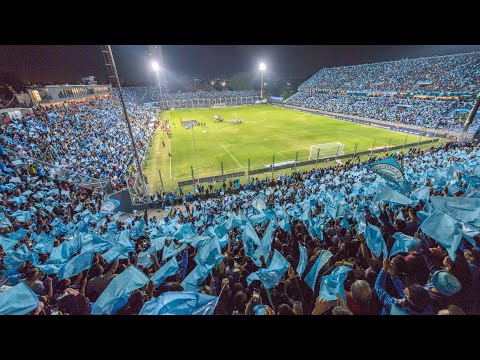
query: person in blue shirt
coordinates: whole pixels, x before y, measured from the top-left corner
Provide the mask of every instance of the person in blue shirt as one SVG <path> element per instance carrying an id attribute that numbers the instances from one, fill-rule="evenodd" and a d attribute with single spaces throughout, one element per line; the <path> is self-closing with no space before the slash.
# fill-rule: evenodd
<path id="1" fill-rule="evenodd" d="M 390 266 L 390 260 L 386 258 L 383 262 L 383 266 L 378 275 L 375 285 L 375 290 L 379 299 L 383 304 L 382 315 L 434 315 L 433 309 L 429 303 L 430 301 L 430 297 L 428 292 L 425 288 L 418 284 L 413 284 L 408 287 L 404 287 L 402 292 L 396 285 L 397 292 L 398 291 L 401 298 L 395 298 L 388 293 L 385 288 L 385 284 Z M 392 280 L 395 286 L 395 276 L 392 276 Z"/>

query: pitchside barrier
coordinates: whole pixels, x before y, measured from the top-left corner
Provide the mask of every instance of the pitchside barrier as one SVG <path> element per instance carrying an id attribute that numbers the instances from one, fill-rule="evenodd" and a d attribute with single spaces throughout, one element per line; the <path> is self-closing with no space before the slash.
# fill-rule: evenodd
<path id="1" fill-rule="evenodd" d="M 404 149 L 406 147 L 420 146 L 426 144 L 432 144 L 438 142 L 440 138 L 434 138 L 429 140 L 419 141 L 412 143 L 395 146 L 391 146 L 386 149 L 385 147 L 364 151 L 334 156 L 320 157 L 319 158 L 301 162 L 289 161 L 273 164 L 273 167 L 275 171 L 283 169 L 290 169 L 302 166 L 318 164 L 318 162 L 326 162 L 343 159 L 351 159 L 355 156 L 356 157 L 377 153 L 387 152 Z M 269 165 L 264 165 L 264 168 L 256 169 L 245 172 L 246 171 L 241 172 L 226 174 L 223 175 L 224 180 L 232 178 L 236 178 L 247 175 L 252 175 L 270 172 L 272 172 L 272 164 Z M 196 179 L 194 180 L 200 182 L 200 183 L 216 181 L 222 181 L 222 175 L 220 175 Z M 193 184 L 192 180 L 177 182 L 179 187 Z"/>
<path id="2" fill-rule="evenodd" d="M 201 183 L 218 181 L 222 181 L 222 175 L 218 175 L 216 176 L 207 177 L 203 178 L 195 179 L 195 181 Z M 228 174 L 224 174 L 223 177 L 224 180 L 232 178 L 237 178 L 243 176 L 247 173 L 243 172 L 232 173 Z M 193 180 L 188 180 L 186 181 L 182 181 L 178 182 L 178 187 L 180 187 L 193 184 Z"/>

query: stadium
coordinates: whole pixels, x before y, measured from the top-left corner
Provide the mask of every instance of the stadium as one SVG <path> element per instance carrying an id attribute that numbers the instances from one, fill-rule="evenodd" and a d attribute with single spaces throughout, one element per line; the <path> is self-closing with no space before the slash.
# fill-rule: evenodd
<path id="1" fill-rule="evenodd" d="M 480 314 L 480 131 L 480 51 L 345 65 L 317 66 L 293 88 L 291 77 L 285 80 L 285 97 L 274 91 L 268 62 L 260 61 L 250 78 L 239 72 L 228 80 L 217 74 L 200 87 L 197 80 L 177 91 L 169 88 L 177 80 L 172 59 L 170 67 L 160 46 L 147 46 L 151 82 L 140 86 L 128 86 L 115 62 L 116 47 L 101 45 L 107 79 L 99 85 L 93 76 L 85 76 L 79 84 L 29 84 L 16 91 L 11 83 L 0 84 L 9 97 L 0 100 L 0 315 L 463 315 Z"/>

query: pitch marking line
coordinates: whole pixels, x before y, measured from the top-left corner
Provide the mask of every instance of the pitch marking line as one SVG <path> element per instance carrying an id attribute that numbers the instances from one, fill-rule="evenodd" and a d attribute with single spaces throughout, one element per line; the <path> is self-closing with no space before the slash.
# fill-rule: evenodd
<path id="1" fill-rule="evenodd" d="M 240 167 L 240 168 L 244 168 L 243 167 L 237 160 L 228 150 L 225 146 L 226 145 L 222 145 L 225 150 L 234 160 Z"/>
<path id="2" fill-rule="evenodd" d="M 277 154 L 278 154 L 284 158 L 288 160 L 289 159 L 280 152 L 277 152 Z"/>

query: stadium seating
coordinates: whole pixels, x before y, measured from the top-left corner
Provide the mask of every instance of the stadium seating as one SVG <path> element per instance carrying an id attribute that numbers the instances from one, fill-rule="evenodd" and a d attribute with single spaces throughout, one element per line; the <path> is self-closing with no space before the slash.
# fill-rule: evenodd
<path id="1" fill-rule="evenodd" d="M 438 129 L 460 131 L 465 121 L 464 114 L 473 107 L 474 98 L 480 90 L 480 76 L 478 70 L 480 63 L 480 53 L 475 53 L 414 59 L 332 68 L 323 68 L 299 86 L 298 92 L 284 102 L 285 104 L 357 116 L 432 129 Z"/>

